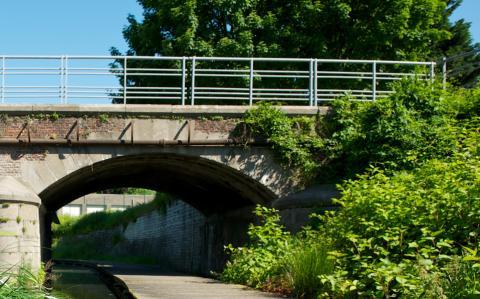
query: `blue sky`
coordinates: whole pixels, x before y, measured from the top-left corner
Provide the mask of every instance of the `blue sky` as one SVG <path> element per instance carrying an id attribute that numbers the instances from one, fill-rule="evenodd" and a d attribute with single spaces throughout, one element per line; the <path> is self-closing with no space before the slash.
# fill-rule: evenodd
<path id="1" fill-rule="evenodd" d="M 142 11 L 135 0 L 83 0 L 79 1 L 67 0 L 2 0 L 0 6 L 0 54 L 30 54 L 59 55 L 63 54 L 76 55 L 107 55 L 110 46 L 116 46 L 122 50 L 128 48 L 122 37 L 122 29 L 127 23 L 126 18 L 129 13 L 141 16 Z"/>
<path id="2" fill-rule="evenodd" d="M 108 54 L 108 49 L 112 46 L 116 46 L 122 50 L 127 48 L 120 31 L 127 23 L 126 18 L 129 12 L 141 17 L 141 9 L 135 0 L 84 0 L 80 1 L 66 0 L 2 0 L 0 6 L 0 54 L 47 54 L 58 55 L 62 54 L 77 55 L 103 55 Z M 464 0 L 463 6 L 459 8 L 454 18 L 464 18 L 472 23 L 472 31 L 475 42 L 480 42 L 480 0 Z"/>
<path id="3" fill-rule="evenodd" d="M 471 23 L 471 31 L 473 39 L 476 43 L 480 43 L 480 0 L 464 0 L 461 6 L 457 10 L 453 16 L 453 20 L 456 20 L 462 18 Z"/>

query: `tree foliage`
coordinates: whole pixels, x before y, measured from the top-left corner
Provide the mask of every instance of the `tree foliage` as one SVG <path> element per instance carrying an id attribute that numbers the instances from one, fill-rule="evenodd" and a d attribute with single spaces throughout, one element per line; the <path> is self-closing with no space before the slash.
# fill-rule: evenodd
<path id="1" fill-rule="evenodd" d="M 426 59 L 431 52 L 431 46 L 446 40 L 452 35 L 444 24 L 448 0 L 420 0 L 414 1 L 394 0 L 390 1 L 312 0 L 293 1 L 239 0 L 232 1 L 218 0 L 178 0 L 172 1 L 138 0 L 144 11 L 142 22 L 137 21 L 133 15 L 128 17 L 128 25 L 123 32 L 130 48 L 127 54 L 174 56 L 246 56 L 343 58 L 394 59 Z"/>

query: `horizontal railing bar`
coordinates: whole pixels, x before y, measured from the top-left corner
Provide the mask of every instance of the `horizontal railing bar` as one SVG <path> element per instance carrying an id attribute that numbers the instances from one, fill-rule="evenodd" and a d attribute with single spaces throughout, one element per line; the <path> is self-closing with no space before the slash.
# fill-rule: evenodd
<path id="1" fill-rule="evenodd" d="M 247 69 L 244 70 L 242 69 L 214 69 L 216 68 L 208 69 L 202 69 L 196 68 L 196 72 L 231 72 L 249 73 L 251 71 Z"/>
<path id="2" fill-rule="evenodd" d="M 21 70 L 47 70 L 58 71 L 62 68 L 56 67 L 5 67 L 4 71 Z"/>
<path id="3" fill-rule="evenodd" d="M 168 96 L 162 97 L 150 97 L 134 96 L 130 97 L 130 96 L 127 98 L 132 99 L 170 99 L 168 100 L 173 99 L 177 100 L 181 98 L 179 97 L 166 97 Z"/>
<path id="4" fill-rule="evenodd" d="M 313 60 L 322 63 L 372 63 L 376 62 L 378 64 L 398 64 L 402 65 L 406 64 L 417 65 L 427 65 L 436 64 L 436 62 L 403 61 L 389 60 L 369 60 L 347 59 L 326 59 L 304 58 L 286 58 L 264 57 L 190 57 L 168 56 L 107 56 L 69 55 L 0 55 L 0 58 L 11 59 L 60 59 L 67 58 L 70 60 L 80 59 L 79 60 L 89 59 L 96 60 L 94 59 L 115 60 L 127 59 L 134 60 L 175 60 L 180 61 L 184 59 L 190 60 L 194 59 L 197 61 L 252 61 L 291 62 L 309 62 Z"/>
<path id="5" fill-rule="evenodd" d="M 132 91 L 127 93 L 130 95 L 137 94 L 181 94 L 181 91 Z"/>
<path id="6" fill-rule="evenodd" d="M 196 77 L 239 77 L 247 77 L 248 79 L 249 75 L 247 74 L 243 75 L 237 74 L 239 75 L 231 74 L 208 74 L 196 73 Z"/>
<path id="7" fill-rule="evenodd" d="M 22 72 L 18 71 L 20 72 L 6 72 L 3 74 L 8 75 L 43 75 L 47 75 L 58 76 L 62 73 L 60 71 L 52 72 Z"/>
<path id="8" fill-rule="evenodd" d="M 308 89 L 283 89 L 267 88 L 256 88 L 253 90 L 258 91 L 293 91 L 291 92 L 301 91 L 308 92 Z"/>
<path id="9" fill-rule="evenodd" d="M 131 86 L 127 86 L 127 90 L 144 89 L 162 89 L 177 90 L 181 90 L 181 87 L 161 87 L 163 86 L 155 87 L 151 87 Z"/>
<path id="10" fill-rule="evenodd" d="M 121 86 L 73 86 L 67 85 L 69 86 L 65 86 L 70 90 L 71 89 L 100 89 L 105 90 L 109 89 L 116 90 L 123 90 L 123 87 Z"/>
<path id="11" fill-rule="evenodd" d="M 309 71 L 293 70 L 254 70 L 255 75 L 260 74 L 303 74 L 309 74 Z"/>
<path id="12" fill-rule="evenodd" d="M 5 85 L 4 88 L 59 88 L 60 86 L 56 85 L 58 86 L 21 86 Z"/>
<path id="13" fill-rule="evenodd" d="M 168 69 L 164 69 L 146 68 L 128 68 L 128 72 L 135 71 L 142 71 L 159 72 L 180 72 L 183 70 L 179 69 L 173 69 L 175 68 Z"/>
<path id="14" fill-rule="evenodd" d="M 196 90 L 244 90 L 248 91 L 250 89 L 248 88 L 239 88 L 231 87 L 233 88 L 227 87 L 196 87 Z"/>
<path id="15" fill-rule="evenodd" d="M 51 99 L 51 96 L 37 95 L 25 95 L 19 96 L 11 95 L 13 96 L 9 96 L 9 98 L 38 98 L 47 99 Z"/>
<path id="16" fill-rule="evenodd" d="M 54 91 L 5 91 L 5 95 L 9 97 L 10 94 L 60 94 L 60 91 L 58 90 Z"/>
<path id="17" fill-rule="evenodd" d="M 180 77 L 182 76 L 181 72 L 180 74 L 175 74 L 167 73 L 163 74 L 159 73 L 128 73 L 128 76 L 154 76 L 161 77 L 159 76 L 172 77 Z"/>
<path id="18" fill-rule="evenodd" d="M 309 76 L 307 75 L 269 75 L 257 74 L 259 75 L 255 75 L 255 77 L 266 78 L 309 78 Z"/>

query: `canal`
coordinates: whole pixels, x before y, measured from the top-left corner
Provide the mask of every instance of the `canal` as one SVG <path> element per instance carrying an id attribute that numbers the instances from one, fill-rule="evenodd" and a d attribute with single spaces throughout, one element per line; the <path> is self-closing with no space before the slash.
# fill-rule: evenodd
<path id="1" fill-rule="evenodd" d="M 89 268 L 77 266 L 55 265 L 52 272 L 54 277 L 53 288 L 54 289 L 51 295 L 57 298 L 72 299 L 93 299 L 116 298 L 114 294 L 110 291 L 100 278 L 99 274 L 94 270 Z"/>

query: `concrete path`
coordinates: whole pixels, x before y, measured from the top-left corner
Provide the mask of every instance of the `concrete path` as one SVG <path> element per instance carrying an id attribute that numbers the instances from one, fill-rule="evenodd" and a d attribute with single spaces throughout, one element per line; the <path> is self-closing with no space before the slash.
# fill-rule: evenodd
<path id="1" fill-rule="evenodd" d="M 101 265 L 107 270 L 125 282 L 132 293 L 139 299 L 151 299 L 155 298 L 176 299 L 204 299 L 243 298 L 248 299 L 285 298 L 278 295 L 258 291 L 239 285 L 225 284 L 215 280 L 211 279 L 193 276 L 189 276 L 171 272 L 167 272 L 158 268 L 154 267 L 131 265 Z"/>

